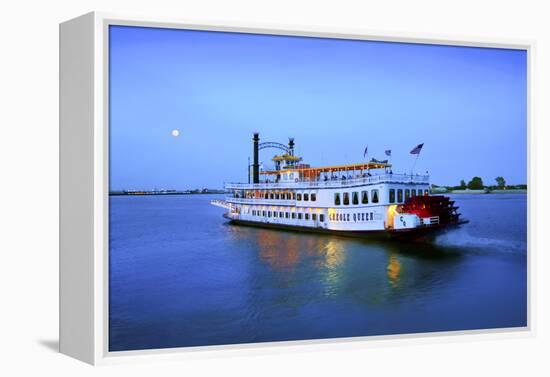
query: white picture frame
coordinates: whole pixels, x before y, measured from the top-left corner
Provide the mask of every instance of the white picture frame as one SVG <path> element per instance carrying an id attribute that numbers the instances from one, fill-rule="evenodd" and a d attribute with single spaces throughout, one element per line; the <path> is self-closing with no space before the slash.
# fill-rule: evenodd
<path id="1" fill-rule="evenodd" d="M 526 327 L 510 329 L 460 331 L 445 333 L 345 338 L 341 339 L 284 342 L 238 345 L 109 352 L 108 347 L 108 165 L 109 157 L 108 144 L 108 29 L 110 25 L 121 25 L 266 34 L 321 37 L 444 45 L 523 49 L 527 52 L 528 71 L 528 136 L 529 146 L 528 171 L 528 219 L 532 219 L 534 189 L 532 185 L 533 127 L 532 122 L 533 106 L 532 95 L 534 42 L 522 40 L 499 40 L 483 38 L 406 34 L 355 30 L 230 23 L 211 24 L 201 22 L 139 17 L 93 12 L 60 24 L 60 352 L 91 364 L 104 364 L 139 359 L 179 358 L 218 355 L 222 352 L 240 353 L 293 352 L 297 349 L 341 348 L 374 346 L 389 342 L 403 342 L 450 341 L 519 336 L 533 336 L 534 330 L 532 283 L 534 257 L 532 227 L 528 226 L 528 310 Z"/>

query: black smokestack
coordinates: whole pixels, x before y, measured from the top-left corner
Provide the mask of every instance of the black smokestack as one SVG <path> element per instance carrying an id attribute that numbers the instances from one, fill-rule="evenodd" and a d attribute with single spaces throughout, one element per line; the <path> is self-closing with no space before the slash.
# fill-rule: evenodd
<path id="1" fill-rule="evenodd" d="M 253 142 L 253 182 L 254 184 L 259 183 L 259 133 L 254 133 Z"/>

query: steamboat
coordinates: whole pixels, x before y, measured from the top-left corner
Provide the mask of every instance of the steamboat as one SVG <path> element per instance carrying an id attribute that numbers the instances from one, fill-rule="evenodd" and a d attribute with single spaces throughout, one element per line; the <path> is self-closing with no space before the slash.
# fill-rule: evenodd
<path id="1" fill-rule="evenodd" d="M 437 233 L 468 222 L 462 219 L 454 202 L 447 197 L 430 193 L 429 175 L 409 174 L 394 174 L 390 162 L 373 159 L 368 162 L 336 166 L 312 167 L 304 163 L 294 152 L 295 148 L 294 139 L 289 139 L 288 145 L 270 142 L 260 143 L 259 133 L 254 133 L 253 140 L 252 182 L 250 182 L 250 165 L 249 163 L 249 183 L 229 183 L 224 186 L 228 196 L 223 200 L 213 200 L 211 204 L 227 209 L 224 216 L 234 224 L 372 238 L 387 238 L 428 239 Z M 260 171 L 259 151 L 267 148 L 276 148 L 283 152 L 273 157 L 274 168 Z"/>

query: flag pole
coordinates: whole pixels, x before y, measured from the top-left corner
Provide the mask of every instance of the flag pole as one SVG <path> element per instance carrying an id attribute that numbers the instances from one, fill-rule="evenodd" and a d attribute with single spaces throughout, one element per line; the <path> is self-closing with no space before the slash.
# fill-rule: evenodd
<path id="1" fill-rule="evenodd" d="M 413 172 L 418 159 L 420 154 L 420 151 L 416 156 L 415 161 L 414 159 L 413 165 L 411 169 L 411 177 L 413 174 Z"/>

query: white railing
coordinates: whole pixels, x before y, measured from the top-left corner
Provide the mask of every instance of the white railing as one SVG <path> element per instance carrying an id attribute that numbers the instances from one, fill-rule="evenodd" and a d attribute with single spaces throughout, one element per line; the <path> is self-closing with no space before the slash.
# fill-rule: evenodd
<path id="1" fill-rule="evenodd" d="M 254 199 L 250 198 L 242 198 L 226 197 L 225 201 L 230 203 L 239 204 L 255 204 L 278 205 L 288 205 L 289 203 L 293 203 L 296 201 L 290 200 L 284 200 L 272 199 L 258 198 Z"/>
<path id="2" fill-rule="evenodd" d="M 230 205 L 227 201 L 221 200 L 212 200 L 209 202 L 213 205 L 227 209 L 230 209 Z"/>
<path id="3" fill-rule="evenodd" d="M 367 177 L 363 177 L 348 179 L 323 180 L 311 181 L 307 180 L 295 182 L 274 182 L 253 184 L 243 183 L 226 183 L 225 188 L 229 190 L 240 189 L 275 189 L 279 188 L 283 189 L 332 188 L 350 187 L 359 185 L 383 183 L 408 183 L 429 184 L 429 175 L 392 174 L 386 173 Z"/>

